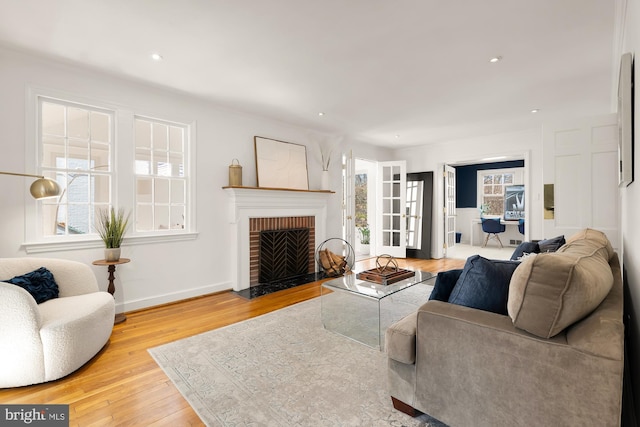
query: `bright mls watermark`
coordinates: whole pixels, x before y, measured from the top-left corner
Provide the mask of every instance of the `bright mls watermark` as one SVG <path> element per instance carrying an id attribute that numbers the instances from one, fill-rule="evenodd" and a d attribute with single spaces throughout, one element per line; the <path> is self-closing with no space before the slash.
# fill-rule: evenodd
<path id="1" fill-rule="evenodd" d="M 57 427 L 69 427 L 69 405 L 35 405 L 25 404 L 23 405 L 0 405 L 0 426 L 20 426 Z"/>

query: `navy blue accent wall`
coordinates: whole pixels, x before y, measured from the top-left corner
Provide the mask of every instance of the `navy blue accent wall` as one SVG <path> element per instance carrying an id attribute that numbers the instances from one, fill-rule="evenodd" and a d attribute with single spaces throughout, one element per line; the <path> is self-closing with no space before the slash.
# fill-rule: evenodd
<path id="1" fill-rule="evenodd" d="M 498 162 L 492 163 L 468 165 L 455 167 L 456 171 L 456 208 L 477 208 L 477 173 L 479 170 L 502 169 L 519 168 L 524 166 L 524 160 L 518 160 L 516 161 Z"/>

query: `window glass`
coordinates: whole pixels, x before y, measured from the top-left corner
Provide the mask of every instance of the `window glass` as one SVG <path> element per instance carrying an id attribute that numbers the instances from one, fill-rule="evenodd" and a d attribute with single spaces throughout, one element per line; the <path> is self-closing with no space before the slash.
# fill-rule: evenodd
<path id="1" fill-rule="evenodd" d="M 138 116 L 130 111 L 117 107 L 103 108 L 104 103 L 91 101 L 90 105 L 70 100 L 62 100 L 41 92 L 32 96 L 36 108 L 28 118 L 36 133 L 37 170 L 44 176 L 57 181 L 62 193 L 56 198 L 39 200 L 32 210 L 27 209 L 26 217 L 31 225 L 26 232 L 28 241 L 38 244 L 85 240 L 81 235 L 93 234 L 96 239 L 95 221 L 102 210 L 112 207 L 124 209 L 132 214 L 128 234 L 145 233 L 191 232 L 188 221 L 190 200 L 189 159 L 190 129 L 188 125 Z M 116 169 L 116 152 L 119 165 Z"/>
<path id="2" fill-rule="evenodd" d="M 165 230 L 183 230 L 189 227 L 186 223 L 187 211 L 186 189 L 188 184 L 185 174 L 185 164 L 187 144 L 186 137 L 188 130 L 188 126 L 164 122 L 149 118 L 135 117 L 135 146 L 136 157 L 135 168 L 137 177 L 136 184 L 136 231 Z"/>
<path id="3" fill-rule="evenodd" d="M 483 215 L 504 217 L 505 188 L 509 186 L 522 184 L 522 172 L 517 169 L 487 170 L 478 172 L 478 181 L 480 189 L 479 194 L 479 207 L 482 211 Z"/>
<path id="4" fill-rule="evenodd" d="M 45 176 L 55 177 L 62 191 L 58 198 L 43 200 L 40 212 L 43 236 L 64 236 L 93 233 L 96 208 L 107 208 L 111 202 L 111 160 L 114 113 L 110 111 L 102 111 L 88 106 L 41 98 L 39 104 L 40 115 L 39 134 L 41 158 L 41 167 Z"/>

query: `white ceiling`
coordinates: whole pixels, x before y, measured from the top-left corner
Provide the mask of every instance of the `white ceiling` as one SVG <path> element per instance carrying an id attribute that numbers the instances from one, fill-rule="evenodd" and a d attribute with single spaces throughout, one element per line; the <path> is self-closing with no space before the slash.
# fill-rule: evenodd
<path id="1" fill-rule="evenodd" d="M 220 105 L 375 144 L 405 146 L 529 128 L 556 117 L 593 115 L 611 112 L 611 93 L 617 71 L 614 56 L 614 0 L 169 0 L 0 0 L 0 44 L 54 57 L 203 97 Z M 156 63 L 149 58 L 152 52 L 159 52 L 165 59 Z M 488 61 L 497 54 L 504 59 L 495 64 Z"/>

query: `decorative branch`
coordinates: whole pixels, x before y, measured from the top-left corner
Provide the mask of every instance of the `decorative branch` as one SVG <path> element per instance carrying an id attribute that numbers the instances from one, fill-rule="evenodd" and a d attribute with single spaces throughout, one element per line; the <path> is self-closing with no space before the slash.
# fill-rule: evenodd
<path id="1" fill-rule="evenodd" d="M 310 134 L 310 139 L 316 143 L 318 147 L 320 156 L 319 160 L 321 164 L 323 171 L 328 171 L 331 164 L 332 158 L 336 150 L 339 146 L 343 138 L 342 136 L 335 136 L 323 137 L 318 135 Z"/>

